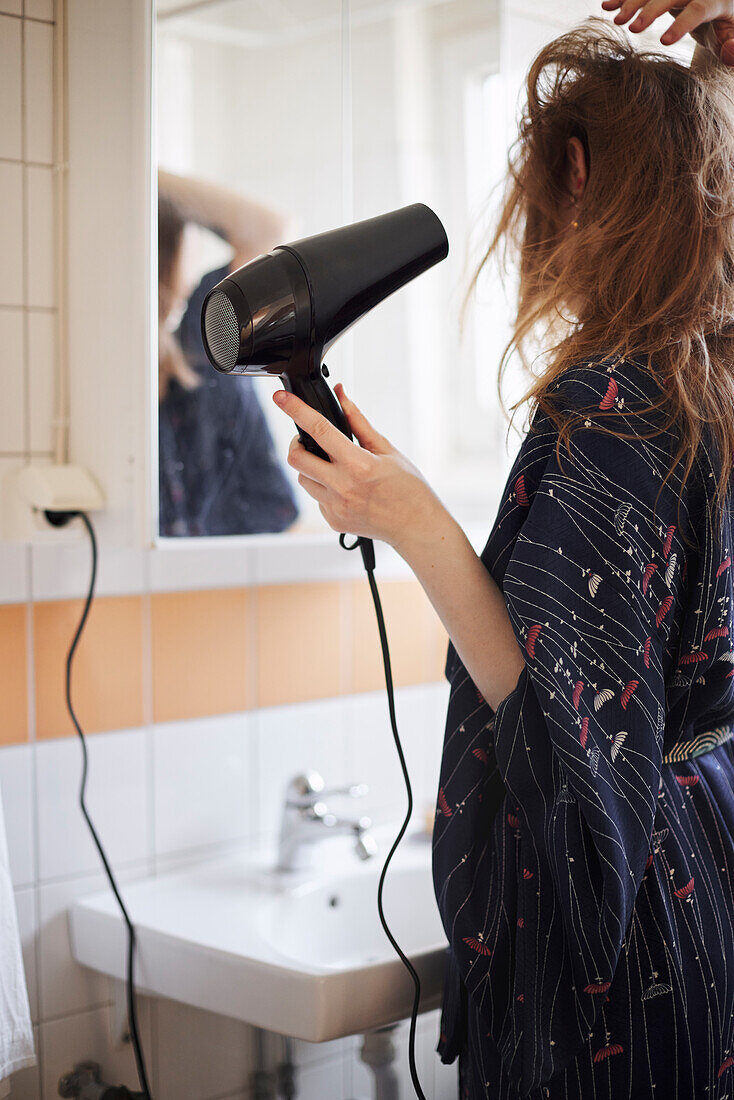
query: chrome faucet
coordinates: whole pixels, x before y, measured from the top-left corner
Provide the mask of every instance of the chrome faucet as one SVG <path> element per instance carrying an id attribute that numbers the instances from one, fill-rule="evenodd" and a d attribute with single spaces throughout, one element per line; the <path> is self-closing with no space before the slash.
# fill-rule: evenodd
<path id="1" fill-rule="evenodd" d="M 336 816 L 328 807 L 324 799 L 337 796 L 362 797 L 369 791 L 365 783 L 343 787 L 325 788 L 324 780 L 315 770 L 292 777 L 287 787 L 281 822 L 278 852 L 277 868 L 281 870 L 292 870 L 300 865 L 299 856 L 302 845 L 312 843 L 329 835 L 353 834 L 355 841 L 355 851 L 361 859 L 365 860 L 377 853 L 377 844 L 369 831 L 372 825 L 371 818 L 363 816 L 356 818 Z"/>

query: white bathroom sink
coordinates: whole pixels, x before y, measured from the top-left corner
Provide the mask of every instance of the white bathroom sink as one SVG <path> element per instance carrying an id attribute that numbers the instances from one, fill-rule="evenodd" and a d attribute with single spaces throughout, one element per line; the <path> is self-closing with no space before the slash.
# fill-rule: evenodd
<path id="1" fill-rule="evenodd" d="M 413 985 L 385 935 L 376 910 L 376 889 L 381 866 L 396 830 L 375 830 L 379 854 L 364 862 L 334 839 L 320 843 L 328 871 L 274 872 L 274 850 L 243 851 L 153 878 L 123 883 L 123 896 L 136 929 L 138 945 L 136 979 L 139 990 L 189 1004 L 283 1034 L 315 1042 L 363 1032 L 407 1017 L 412 1009 Z M 430 840 L 415 832 L 405 838 L 389 869 L 384 892 L 385 913 L 391 930 L 419 973 L 422 985 L 422 1012 L 438 1006 L 443 982 L 446 942 L 432 889 Z M 77 962 L 121 980 L 125 974 L 125 927 L 110 891 L 75 900 L 70 916 L 72 947 Z"/>

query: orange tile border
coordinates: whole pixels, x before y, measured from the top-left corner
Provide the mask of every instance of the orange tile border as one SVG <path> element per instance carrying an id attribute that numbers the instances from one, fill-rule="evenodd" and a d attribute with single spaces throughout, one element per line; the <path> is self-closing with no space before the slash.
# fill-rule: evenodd
<path id="1" fill-rule="evenodd" d="M 152 683 L 152 721 L 165 722 L 385 688 L 378 633 L 368 584 L 361 580 L 312 582 L 230 589 L 210 589 L 96 598 L 75 659 L 74 703 L 86 732 L 139 727 L 145 723 L 144 682 Z M 448 636 L 417 580 L 381 580 L 380 585 L 396 686 L 442 680 Z M 72 736 L 75 732 L 66 712 L 64 686 L 66 653 L 82 609 L 82 600 L 41 601 L 32 606 L 35 685 L 36 735 L 38 739 Z M 0 746 L 29 739 L 27 663 L 27 604 L 0 605 L 0 689 L 6 707 Z M 150 614 L 150 669 L 146 669 L 145 623 Z"/>
<path id="2" fill-rule="evenodd" d="M 0 728 L 0 746 L 22 743 L 28 740 L 27 631 L 27 604 L 0 605 L 0 697 L 3 702 L 3 716 Z"/>
<path id="3" fill-rule="evenodd" d="M 416 579 L 378 581 L 390 652 L 394 686 L 404 686 L 434 681 L 441 678 L 444 670 L 438 668 L 438 654 L 443 644 L 441 638 L 448 637 L 428 598 Z M 353 690 L 358 693 L 377 690 L 385 685 L 381 648 L 371 595 L 367 583 L 360 580 L 353 582 L 353 612 L 350 643 L 353 663 Z"/>
<path id="4" fill-rule="evenodd" d="M 156 593 L 151 596 L 151 629 L 153 722 L 163 722 L 235 712 L 250 708 L 254 704 L 248 686 L 248 664 L 252 659 L 249 641 L 250 590 L 243 588 Z"/>
<path id="5" fill-rule="evenodd" d="M 143 634 L 142 596 L 98 597 L 94 602 L 74 659 L 73 682 L 73 702 L 82 727 L 88 733 L 137 727 L 143 724 Z M 82 600 L 61 600 L 35 603 L 33 607 L 36 728 L 36 739 L 60 738 L 74 735 L 75 731 L 67 712 L 65 698 L 65 670 L 66 654 L 79 620 L 83 604 Z"/>
<path id="6" fill-rule="evenodd" d="M 348 690 L 349 682 L 344 673 L 341 620 L 343 586 L 338 582 L 308 582 L 292 584 L 264 586 L 252 590 L 255 603 L 255 629 L 258 647 L 257 658 L 257 706 L 269 706 L 292 703 L 342 694 Z"/>

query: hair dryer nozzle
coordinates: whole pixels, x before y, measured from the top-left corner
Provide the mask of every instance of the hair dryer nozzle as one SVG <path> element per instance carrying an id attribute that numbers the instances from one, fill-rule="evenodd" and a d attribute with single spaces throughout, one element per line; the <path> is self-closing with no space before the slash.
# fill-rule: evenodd
<path id="1" fill-rule="evenodd" d="M 380 302 L 448 255 L 448 240 L 440 220 L 428 206 L 416 204 L 371 219 L 280 246 L 231 273 L 209 292 L 203 303 L 201 324 L 204 347 L 213 367 L 224 373 L 280 375 L 285 385 L 351 437 L 340 407 L 321 375 L 322 356 L 341 334 Z M 322 450 L 302 434 L 308 448 L 323 456 Z"/>

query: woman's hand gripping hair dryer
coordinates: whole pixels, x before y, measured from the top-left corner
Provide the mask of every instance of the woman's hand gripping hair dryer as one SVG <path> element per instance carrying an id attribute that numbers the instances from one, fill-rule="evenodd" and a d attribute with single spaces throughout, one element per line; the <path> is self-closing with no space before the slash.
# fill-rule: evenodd
<path id="1" fill-rule="evenodd" d="M 448 240 L 442 224 L 433 211 L 422 203 L 414 205 L 275 248 L 233 272 L 209 292 L 202 307 L 202 336 L 207 355 L 214 367 L 222 373 L 280 376 L 285 387 L 319 412 L 351 439 L 352 435 L 340 406 L 324 378 L 328 373 L 321 360 L 340 335 L 381 301 L 447 256 Z M 307 449 L 322 458 L 328 457 L 309 435 L 299 429 L 300 438 Z"/>

